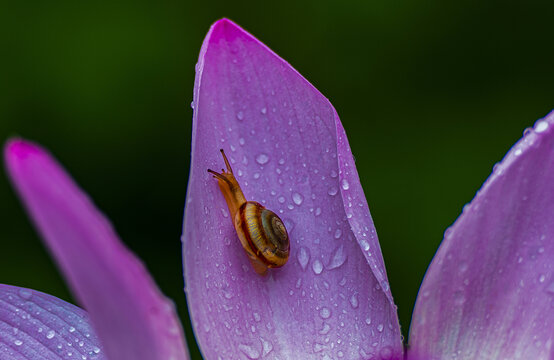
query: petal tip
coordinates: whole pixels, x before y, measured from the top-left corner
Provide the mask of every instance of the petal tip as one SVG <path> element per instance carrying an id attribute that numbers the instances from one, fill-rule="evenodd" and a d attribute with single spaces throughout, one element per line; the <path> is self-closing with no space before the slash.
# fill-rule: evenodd
<path id="1" fill-rule="evenodd" d="M 9 139 L 6 143 L 4 147 L 4 160 L 8 167 L 12 167 L 19 161 L 25 160 L 28 157 L 41 152 L 40 148 L 36 145 L 23 139 L 18 137 L 14 137 Z"/>

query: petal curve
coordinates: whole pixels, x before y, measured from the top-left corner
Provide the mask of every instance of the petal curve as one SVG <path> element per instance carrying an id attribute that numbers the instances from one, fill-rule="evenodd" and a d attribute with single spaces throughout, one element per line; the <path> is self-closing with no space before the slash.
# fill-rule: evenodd
<path id="1" fill-rule="evenodd" d="M 398 359 L 403 355 L 396 308 L 392 301 L 377 237 L 342 126 L 334 109 L 327 99 L 289 65 L 259 41 L 229 20 L 223 19 L 212 26 L 203 44 L 197 68 L 194 96 L 192 156 L 183 234 L 185 281 L 189 308 L 200 347 L 206 358 L 294 359 L 369 358 Z M 209 168 L 218 169 L 223 165 L 219 152 L 220 147 L 225 150 L 247 199 L 257 201 L 278 214 L 285 221 L 291 240 L 291 257 L 283 268 L 270 270 L 265 278 L 253 272 L 235 233 L 224 199 L 214 179 L 205 171 Z"/>
<path id="2" fill-rule="evenodd" d="M 38 146 L 19 139 L 13 139 L 5 146 L 5 159 L 10 176 L 32 219 L 62 270 L 73 292 L 87 310 L 105 350 L 110 359 L 189 359 L 181 326 L 171 302 L 162 295 L 142 263 L 121 243 L 108 220 L 97 210 L 89 198 L 78 187 L 58 163 L 44 150 Z"/>
<path id="3" fill-rule="evenodd" d="M 71 304 L 50 295 L 29 289 L 0 284 L 0 358 L 15 360 L 42 359 L 47 360 L 80 359 L 103 360 L 107 359 L 100 347 L 99 341 L 89 321 L 88 314 L 83 310 Z"/>
<path id="4" fill-rule="evenodd" d="M 451 359 L 455 354 L 457 359 L 552 359 L 554 355 L 554 240 L 554 112 L 538 121 L 495 167 L 493 173 L 453 225 L 445 233 L 445 238 L 428 270 L 417 298 L 410 334 L 409 359 L 420 360 Z"/>

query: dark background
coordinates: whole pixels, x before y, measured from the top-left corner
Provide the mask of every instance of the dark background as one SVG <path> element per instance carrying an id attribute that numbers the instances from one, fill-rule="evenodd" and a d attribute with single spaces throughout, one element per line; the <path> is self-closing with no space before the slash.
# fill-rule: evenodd
<path id="1" fill-rule="evenodd" d="M 112 221 L 125 243 L 145 262 L 165 294 L 174 299 L 186 328 L 191 352 L 196 355 L 183 292 L 180 237 L 189 163 L 194 67 L 202 41 L 211 23 L 224 16 L 235 20 L 286 59 L 332 101 L 346 129 L 381 242 L 390 281 L 404 333 L 407 338 L 412 309 L 421 280 L 446 230 L 488 176 L 493 166 L 521 136 L 524 129 L 554 108 L 553 2 L 549 0 L 520 2 L 502 1 L 350 1 L 308 1 L 252 2 L 240 4 L 234 1 L 186 2 L 168 1 L 68 2 L 3 2 L 0 14 L 0 141 L 16 134 L 38 142 L 52 151 Z M 37 289 L 71 301 L 71 295 L 36 234 L 3 172 L 0 177 L 0 282 Z"/>

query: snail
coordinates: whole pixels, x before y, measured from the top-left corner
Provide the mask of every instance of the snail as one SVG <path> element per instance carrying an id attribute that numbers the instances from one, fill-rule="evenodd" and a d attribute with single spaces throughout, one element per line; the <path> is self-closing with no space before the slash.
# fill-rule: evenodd
<path id="1" fill-rule="evenodd" d="M 267 209 L 259 203 L 254 201 L 247 201 L 234 175 L 229 162 L 222 148 L 221 151 L 227 170 L 222 169 L 221 173 L 208 169 L 207 171 L 215 177 L 227 203 L 235 229 L 242 245 L 256 273 L 264 276 L 269 268 L 277 268 L 283 266 L 287 262 L 290 251 L 290 243 L 287 231 L 281 219 L 273 212 Z"/>

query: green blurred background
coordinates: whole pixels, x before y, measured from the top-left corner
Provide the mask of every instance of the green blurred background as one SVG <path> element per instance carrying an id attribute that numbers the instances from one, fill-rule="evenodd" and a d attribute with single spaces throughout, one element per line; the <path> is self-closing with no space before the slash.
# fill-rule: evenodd
<path id="1" fill-rule="evenodd" d="M 112 221 L 125 243 L 145 262 L 165 294 L 173 298 L 185 325 L 193 358 L 200 358 L 189 324 L 183 290 L 180 237 L 189 163 L 194 67 L 203 38 L 213 20 L 227 16 L 240 24 L 285 58 L 333 102 L 346 128 L 380 239 L 404 334 L 408 333 L 412 309 L 421 280 L 446 230 L 488 176 L 493 166 L 521 136 L 524 129 L 554 108 L 553 2 L 549 0 L 516 1 L 368 1 L 244 2 L 219 1 L 203 2 L 166 1 L 68 2 L 3 2 L 0 17 L 1 38 L 0 140 L 16 135 L 37 141 L 51 150 Z M 71 295 L 36 234 L 3 172 L 0 178 L 0 282 L 33 288 L 73 301 Z"/>

